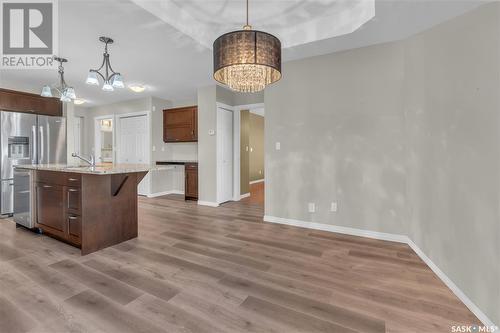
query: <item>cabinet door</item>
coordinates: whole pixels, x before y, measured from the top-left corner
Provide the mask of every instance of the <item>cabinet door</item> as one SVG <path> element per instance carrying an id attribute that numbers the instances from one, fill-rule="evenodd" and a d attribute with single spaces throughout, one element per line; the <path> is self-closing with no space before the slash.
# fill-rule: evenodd
<path id="1" fill-rule="evenodd" d="M 73 243 L 77 245 L 81 245 L 81 217 L 77 215 L 69 214 L 67 218 L 68 222 L 68 230 L 69 240 Z"/>
<path id="2" fill-rule="evenodd" d="M 184 108 L 163 110 L 164 142 L 192 142 L 197 141 L 197 107 L 188 107 Z"/>
<path id="3" fill-rule="evenodd" d="M 57 185 L 51 185 L 43 183 L 37 183 L 36 190 L 36 195 L 37 223 L 43 230 L 60 237 L 64 237 L 66 233 L 66 224 L 64 204 L 65 202 L 65 191 L 63 186 Z"/>
<path id="4" fill-rule="evenodd" d="M 190 169 L 186 167 L 185 175 L 186 179 L 185 184 L 185 197 L 188 199 L 197 199 L 198 197 L 198 172 L 197 168 L 194 168 Z"/>

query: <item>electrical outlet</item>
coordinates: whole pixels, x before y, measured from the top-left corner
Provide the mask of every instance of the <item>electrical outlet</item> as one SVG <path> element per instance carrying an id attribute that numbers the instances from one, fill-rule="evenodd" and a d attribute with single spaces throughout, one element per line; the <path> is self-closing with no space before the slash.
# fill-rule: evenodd
<path id="1" fill-rule="evenodd" d="M 161 150 L 163 153 L 165 151 L 165 147 L 162 147 Z"/>
<path id="2" fill-rule="evenodd" d="M 259 170 L 259 174 L 261 175 L 262 174 L 262 170 Z"/>
<path id="3" fill-rule="evenodd" d="M 156 146 L 153 145 L 152 147 L 152 151 L 155 152 L 156 150 Z"/>
<path id="4" fill-rule="evenodd" d="M 280 150 L 281 149 L 281 145 L 280 142 L 276 142 L 275 146 L 276 148 L 276 150 Z"/>
<path id="5" fill-rule="evenodd" d="M 315 203 L 308 203 L 308 209 L 309 213 L 315 213 L 316 209 Z"/>
<path id="6" fill-rule="evenodd" d="M 332 202 L 331 205 L 330 211 L 333 212 L 337 212 L 338 210 L 338 206 L 337 202 Z"/>
<path id="7" fill-rule="evenodd" d="M 214 136 L 215 134 L 215 130 L 212 129 L 208 131 L 208 133 L 210 136 Z"/>

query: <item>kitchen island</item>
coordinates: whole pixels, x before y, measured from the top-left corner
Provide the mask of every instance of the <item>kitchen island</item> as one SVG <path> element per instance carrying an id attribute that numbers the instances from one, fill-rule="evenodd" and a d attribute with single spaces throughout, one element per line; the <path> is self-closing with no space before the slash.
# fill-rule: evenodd
<path id="1" fill-rule="evenodd" d="M 85 255 L 122 242 L 137 237 L 138 233 L 138 210 L 137 187 L 139 183 L 149 171 L 161 168 L 156 166 L 116 164 L 118 165 L 79 166 L 61 165 L 22 165 L 15 168 L 31 170 L 31 217 L 34 221 L 34 226 L 49 236 L 68 243 L 81 249 L 81 254 Z"/>

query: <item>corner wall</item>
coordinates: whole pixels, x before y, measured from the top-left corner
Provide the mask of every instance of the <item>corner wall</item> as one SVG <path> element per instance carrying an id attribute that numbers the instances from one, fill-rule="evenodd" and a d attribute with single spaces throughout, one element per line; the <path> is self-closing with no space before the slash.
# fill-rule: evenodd
<path id="1" fill-rule="evenodd" d="M 500 324 L 500 140 L 500 99 L 500 3 L 491 3 L 404 41 L 379 45 L 285 63 L 283 79 L 265 91 L 266 209 L 267 216 L 409 236 L 424 252 L 486 316 L 495 323 Z M 306 212 L 309 201 L 317 204 L 317 213 Z M 338 212 L 330 212 L 331 202 L 338 202 Z M 276 141 L 281 143 L 281 150 L 275 150 Z"/>

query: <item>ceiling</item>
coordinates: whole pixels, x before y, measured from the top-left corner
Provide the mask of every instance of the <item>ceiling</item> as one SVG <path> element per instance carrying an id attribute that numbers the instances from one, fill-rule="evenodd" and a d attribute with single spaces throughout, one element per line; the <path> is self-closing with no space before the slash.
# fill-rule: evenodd
<path id="1" fill-rule="evenodd" d="M 281 41 L 283 48 L 305 44 L 353 32 L 375 16 L 375 0 L 283 0 L 273 1 L 251 0 L 249 4 L 249 23 L 256 30 L 267 31 L 277 36 Z M 161 1 L 149 0 L 131 0 L 151 13 L 192 38 L 202 45 L 211 49 L 214 39 L 230 30 L 240 30 L 245 23 L 246 17 L 246 6 L 245 1 L 213 0 L 208 1 L 192 0 Z"/>
<path id="2" fill-rule="evenodd" d="M 59 0 L 59 55 L 70 59 L 65 68 L 66 81 L 75 87 L 78 96 L 90 101 L 85 106 L 99 105 L 151 95 L 171 100 L 175 102 L 196 101 L 196 88 L 214 83 L 212 76 L 212 55 L 209 47 L 218 31 L 230 31 L 239 27 L 244 20 L 244 0 L 165 0 L 161 1 L 123 0 L 91 1 L 87 0 Z M 395 1 L 375 0 L 375 16 L 352 33 L 329 38 L 345 29 L 335 25 L 330 30 L 322 20 L 317 20 L 317 14 L 332 18 L 336 10 L 327 10 L 331 6 L 338 11 L 347 6 L 332 4 L 332 0 L 251 0 L 250 8 L 255 18 L 252 22 L 257 30 L 266 26 L 266 31 L 284 37 L 283 59 L 287 61 L 390 41 L 405 38 L 472 9 L 484 2 L 477 1 L 432 0 L 407 0 Z M 98 67 L 102 60 L 103 44 L 98 41 L 99 36 L 111 36 L 116 42 L 110 46 L 111 62 L 114 69 L 122 73 L 126 84 L 135 83 L 144 84 L 147 88 L 146 92 L 138 94 L 126 89 L 104 92 L 98 87 L 85 85 L 85 81 L 89 68 Z M 57 81 L 57 72 L 53 70 L 2 70 L 0 72 L 0 87 L 37 92 L 44 85 Z M 151 8 L 160 4 L 178 6 L 175 23 L 159 11 L 150 12 Z M 288 39 L 287 26 L 293 23 L 293 27 L 304 26 L 304 36 Z M 189 25 L 209 31 L 206 35 L 181 32 Z M 364 1 L 369 4 L 371 0 L 336 0 L 338 4 L 349 2 L 359 4 Z M 315 24 L 322 30 L 313 34 Z M 214 20 L 220 14 L 224 19 Z M 347 31 L 359 24 L 355 22 Z M 370 16 L 364 12 L 365 18 Z"/>

